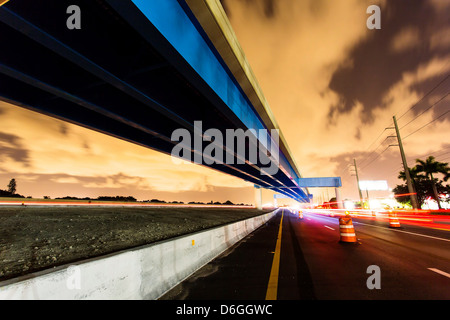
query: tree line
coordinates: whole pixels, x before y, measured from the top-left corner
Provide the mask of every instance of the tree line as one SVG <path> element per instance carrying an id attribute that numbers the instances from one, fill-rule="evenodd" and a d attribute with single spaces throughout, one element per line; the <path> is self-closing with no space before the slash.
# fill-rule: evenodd
<path id="1" fill-rule="evenodd" d="M 5 190 L 0 189 L 0 197 L 10 197 L 21 198 L 25 198 L 25 196 L 21 195 L 16 193 L 17 189 L 17 183 L 15 179 L 13 177 L 13 180 L 12 178 L 7 186 L 7 189 Z"/>
<path id="2" fill-rule="evenodd" d="M 100 196 L 96 198 L 84 197 L 64 196 L 66 197 L 58 197 L 54 200 L 72 200 L 95 201 L 109 201 L 132 202 L 138 202 L 138 200 L 132 196 Z M 25 198 L 25 196 L 16 193 L 17 189 L 17 184 L 16 179 L 12 178 L 9 183 L 6 190 L 0 189 L 0 197 L 6 197 Z M 187 203 L 189 204 L 199 204 L 222 205 L 235 205 L 233 202 L 228 200 L 222 203 L 217 201 L 215 202 L 212 201 L 207 203 L 203 202 L 197 202 L 193 201 Z M 185 203 L 182 201 L 175 201 L 167 202 L 163 200 L 156 199 L 152 199 L 143 201 L 141 202 L 156 203 L 183 204 Z M 50 196 L 43 196 L 44 199 L 51 199 Z M 241 203 L 236 205 L 248 205 Z M 30 196 L 26 198 L 31 198 Z"/>

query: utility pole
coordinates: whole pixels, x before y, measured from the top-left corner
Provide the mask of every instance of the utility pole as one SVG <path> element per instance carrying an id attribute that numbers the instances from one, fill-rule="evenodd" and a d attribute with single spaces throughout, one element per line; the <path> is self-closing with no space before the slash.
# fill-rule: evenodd
<path id="1" fill-rule="evenodd" d="M 404 152 L 404 151 L 396 118 L 397 117 L 393 116 L 393 119 L 397 137 L 399 147 L 402 159 L 405 174 L 409 193 L 410 193 L 411 203 L 414 209 L 418 209 L 419 208 L 417 199 L 416 194 L 414 188 L 412 184 L 409 170 Z"/>
<path id="2" fill-rule="evenodd" d="M 362 194 L 359 183 L 359 178 L 357 169 L 356 160 L 355 158 L 354 161 L 354 165 L 356 178 L 357 182 L 357 185 L 359 193 L 361 208 L 363 208 L 363 199 Z"/>

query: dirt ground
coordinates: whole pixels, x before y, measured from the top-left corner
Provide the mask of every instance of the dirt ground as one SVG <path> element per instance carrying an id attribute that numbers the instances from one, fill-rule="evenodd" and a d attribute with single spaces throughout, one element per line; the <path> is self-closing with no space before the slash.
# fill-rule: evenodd
<path id="1" fill-rule="evenodd" d="M 134 247 L 244 219 L 271 211 L 267 210 L 261 211 L 249 208 L 197 208 L 167 207 L 154 208 L 100 207 L 43 207 L 21 206 L 19 207 L 0 207 L 0 281 L 41 270 Z"/>

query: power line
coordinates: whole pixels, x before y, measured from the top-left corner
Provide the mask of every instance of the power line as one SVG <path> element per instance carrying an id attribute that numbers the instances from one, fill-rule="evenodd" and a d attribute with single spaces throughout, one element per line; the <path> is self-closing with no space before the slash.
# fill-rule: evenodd
<path id="1" fill-rule="evenodd" d="M 441 118 L 450 112 L 450 110 L 447 111 L 436 118 L 417 129 L 406 136 L 402 139 L 404 140 L 415 133 L 421 130 L 427 126 Z M 372 156 L 389 138 L 393 138 L 395 136 L 387 136 L 366 158 L 361 161 L 361 163 L 363 163 L 371 158 Z M 379 158 L 382 154 L 388 150 L 388 148 L 392 146 L 392 145 L 387 146 L 387 147 L 368 163 L 361 167 L 361 171 L 362 170 L 369 166 Z M 385 128 L 382 132 L 377 138 L 374 142 L 376 142 L 383 133 L 390 128 Z M 446 96 L 450 94 L 450 93 L 447 93 L 447 94 L 434 104 L 433 105 L 433 106 L 443 100 Z M 407 124 L 402 127 L 402 128 L 406 126 Z M 410 121 L 411 123 L 414 119 Z M 374 144 L 373 142 L 372 145 Z"/>
<path id="2" fill-rule="evenodd" d="M 383 134 L 387 129 L 386 127 L 380 134 L 369 146 L 366 150 L 366 151 L 371 148 L 371 147 Z"/>
<path id="3" fill-rule="evenodd" d="M 381 142 L 372 152 L 361 161 L 360 160 L 360 164 L 363 163 L 369 159 L 370 159 L 370 158 L 378 149 L 379 148 L 380 148 L 387 139 L 387 138 Z"/>
<path id="4" fill-rule="evenodd" d="M 447 110 L 447 111 L 431 121 L 427 123 L 411 133 L 404 137 L 403 140 L 404 140 L 415 133 L 421 130 L 432 123 L 436 121 L 450 112 L 450 110 Z"/>
<path id="5" fill-rule="evenodd" d="M 450 151 L 437 155 L 434 156 L 435 158 L 440 157 L 442 156 L 450 153 Z"/>
<path id="6" fill-rule="evenodd" d="M 432 91 L 427 92 L 428 94 L 417 100 L 408 112 L 404 114 L 401 120 L 398 120 L 399 125 L 403 125 L 403 123 L 410 121 L 410 119 L 418 117 L 416 114 L 422 113 L 422 110 L 425 109 L 432 108 L 429 104 L 434 104 L 436 100 L 450 92 L 450 78 L 445 83 L 440 85 L 439 87 Z"/>
<path id="7" fill-rule="evenodd" d="M 450 78 L 450 73 L 449 73 L 430 90 L 426 93 L 413 105 L 400 116 L 397 120 L 405 116 L 409 112 L 415 108 L 427 97 L 432 93 L 446 81 Z M 410 124 L 432 108 L 438 104 L 447 97 L 450 93 L 447 91 L 445 95 L 404 125 L 400 128 L 402 129 Z M 372 155 L 376 153 L 379 148 L 383 146 L 387 139 L 388 139 L 394 136 L 387 136 L 373 151 L 360 162 L 360 165 L 370 159 Z M 403 138 L 403 140 L 415 133 L 419 131 L 428 125 L 442 117 L 450 111 L 450 110 L 435 119 L 424 125 Z M 382 155 L 391 145 L 387 147 L 373 159 L 368 163 L 361 168 L 362 170 L 370 165 Z M 385 128 L 369 146 L 366 151 L 370 149 L 380 138 L 387 130 L 392 128 Z"/>
<path id="8" fill-rule="evenodd" d="M 448 151 L 445 150 L 450 150 L 450 148 L 443 148 L 445 149 L 437 150 L 432 152 L 428 152 L 420 155 L 421 156 L 411 156 L 407 157 L 408 161 L 419 159 L 426 156 L 434 156 L 436 159 L 445 155 L 450 154 L 450 151 Z M 399 171 L 399 170 L 403 169 L 403 165 L 399 165 L 401 166 L 397 166 L 395 170 L 393 171 L 394 173 Z M 446 151 L 446 152 L 442 153 L 439 153 L 443 151 Z"/>
<path id="9" fill-rule="evenodd" d="M 395 138 L 395 136 L 387 136 L 373 151 L 360 162 L 360 164 L 363 163 L 371 158 L 373 154 L 375 154 L 378 149 L 383 146 L 386 141 L 390 138 Z M 383 132 L 387 129 L 389 128 L 386 128 Z"/>
<path id="10" fill-rule="evenodd" d="M 448 157 L 438 160 L 442 162 L 444 160 L 450 159 L 450 157 Z"/>
<path id="11" fill-rule="evenodd" d="M 438 157 L 443 155 L 448 154 L 450 153 L 450 151 L 444 152 L 446 153 L 438 154 L 443 151 L 450 150 L 450 146 L 449 148 L 446 148 L 430 152 L 425 152 L 427 153 L 422 154 L 419 156 L 410 156 L 406 158 L 410 161 L 418 158 L 421 158 L 427 156 L 431 156 Z"/>
<path id="12" fill-rule="evenodd" d="M 387 146 L 381 153 L 380 153 L 370 162 L 361 168 L 361 170 L 367 167 L 380 157 L 383 153 L 387 151 L 387 149 L 392 145 Z"/>
<path id="13" fill-rule="evenodd" d="M 436 89 L 449 78 L 450 78 L 450 72 L 447 76 L 436 85 L 424 95 L 423 95 L 421 99 L 420 99 L 405 112 L 400 116 L 396 119 L 399 120 L 406 114 L 413 109 L 422 101 Z"/>
<path id="14" fill-rule="evenodd" d="M 450 93 L 450 92 L 447 92 L 446 94 L 437 101 L 430 106 L 415 117 L 407 123 L 400 128 L 401 129 L 402 129 L 421 116 L 426 112 L 430 110 L 432 108 L 438 104 L 447 97 Z"/>

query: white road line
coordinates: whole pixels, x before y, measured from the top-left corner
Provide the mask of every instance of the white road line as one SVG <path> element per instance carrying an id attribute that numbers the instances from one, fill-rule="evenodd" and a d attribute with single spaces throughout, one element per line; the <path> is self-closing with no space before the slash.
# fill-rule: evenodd
<path id="1" fill-rule="evenodd" d="M 418 236 L 426 237 L 429 238 L 439 240 L 450 242 L 450 239 L 446 239 L 432 236 L 416 233 L 400 230 L 384 227 L 377 226 L 360 222 L 359 224 L 365 225 L 377 228 L 399 232 L 401 232 Z"/>
<path id="2" fill-rule="evenodd" d="M 429 270 L 437 273 L 447 277 L 448 278 L 450 278 L 450 274 L 435 268 L 426 268 Z"/>
<path id="3" fill-rule="evenodd" d="M 326 225 L 323 226 L 329 229 L 334 230 L 336 229 L 330 227 Z"/>

